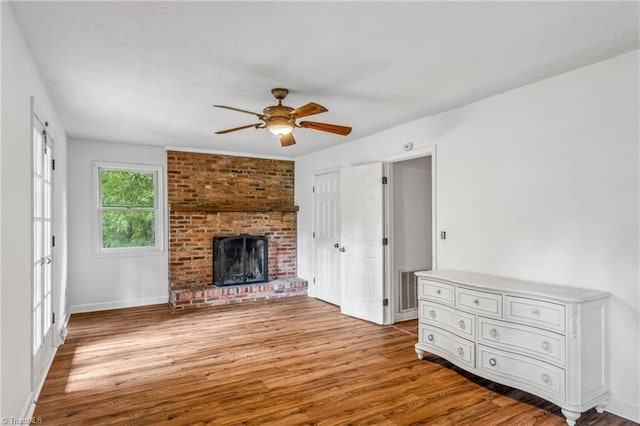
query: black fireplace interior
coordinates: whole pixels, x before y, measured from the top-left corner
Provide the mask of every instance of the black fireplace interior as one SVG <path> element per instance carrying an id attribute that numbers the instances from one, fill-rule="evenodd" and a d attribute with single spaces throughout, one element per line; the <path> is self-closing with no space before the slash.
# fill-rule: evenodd
<path id="1" fill-rule="evenodd" d="M 268 244 L 267 237 L 261 236 L 252 236 L 245 233 L 237 236 L 224 238 L 218 237 L 213 237 L 213 284 L 219 286 L 225 286 L 252 283 L 268 282 Z"/>

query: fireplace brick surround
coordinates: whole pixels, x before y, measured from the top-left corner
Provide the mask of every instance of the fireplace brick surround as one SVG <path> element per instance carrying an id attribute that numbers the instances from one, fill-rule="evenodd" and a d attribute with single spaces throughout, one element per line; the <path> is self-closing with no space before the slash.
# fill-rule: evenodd
<path id="1" fill-rule="evenodd" d="M 167 164 L 169 215 L 169 263 L 170 305 L 176 309 L 233 303 L 306 294 L 307 282 L 296 276 L 297 208 L 294 204 L 294 162 L 290 161 L 252 158 L 174 151 L 167 151 Z M 212 238 L 233 236 L 239 234 L 266 235 L 269 243 L 268 275 L 272 281 L 268 283 L 242 285 L 219 288 L 212 285 Z"/>

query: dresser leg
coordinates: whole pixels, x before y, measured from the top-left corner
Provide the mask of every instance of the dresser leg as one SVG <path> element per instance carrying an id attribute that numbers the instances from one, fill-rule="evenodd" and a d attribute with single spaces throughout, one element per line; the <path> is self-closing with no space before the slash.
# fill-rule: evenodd
<path id="1" fill-rule="evenodd" d="M 415 348 L 415 352 L 416 352 L 419 359 L 422 360 L 424 357 L 425 352 L 417 348 Z"/>
<path id="2" fill-rule="evenodd" d="M 574 426 L 576 422 L 577 419 L 581 416 L 581 412 L 570 411 L 565 409 L 561 409 L 562 414 L 565 416 L 568 426 Z"/>
<path id="3" fill-rule="evenodd" d="M 608 405 L 609 401 L 608 399 L 607 399 L 603 401 L 595 407 L 596 411 L 601 414 L 605 411 L 606 406 Z"/>

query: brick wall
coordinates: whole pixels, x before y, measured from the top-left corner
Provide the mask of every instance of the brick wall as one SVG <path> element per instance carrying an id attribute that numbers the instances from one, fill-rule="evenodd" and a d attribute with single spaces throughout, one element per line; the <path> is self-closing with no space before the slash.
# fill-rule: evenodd
<path id="1" fill-rule="evenodd" d="M 172 151 L 168 151 L 168 191 L 170 232 L 169 237 L 169 274 L 171 290 L 195 288 L 212 283 L 212 238 L 233 236 L 242 233 L 267 236 L 269 247 L 269 280 L 296 276 L 296 254 L 297 220 L 294 208 L 294 162 L 287 161 L 250 158 Z"/>

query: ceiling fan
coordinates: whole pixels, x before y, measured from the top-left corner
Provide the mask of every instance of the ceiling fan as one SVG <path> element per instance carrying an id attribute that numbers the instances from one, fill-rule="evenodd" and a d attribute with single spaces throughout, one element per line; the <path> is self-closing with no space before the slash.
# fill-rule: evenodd
<path id="1" fill-rule="evenodd" d="M 308 103 L 295 109 L 281 104 L 288 94 L 289 90 L 282 88 L 275 88 L 270 91 L 278 101 L 278 105 L 270 106 L 264 108 L 262 113 L 257 113 L 233 107 L 221 105 L 214 105 L 212 106 L 250 114 L 257 116 L 261 122 L 215 132 L 217 134 L 224 134 L 253 127 L 257 129 L 261 129 L 265 128 L 275 135 L 278 136 L 283 147 L 292 145 L 296 143 L 292 133 L 294 128 L 305 128 L 327 132 L 345 136 L 351 132 L 351 127 L 310 121 L 302 121 L 296 123 L 297 119 L 329 111 L 325 107 L 313 102 Z"/>

